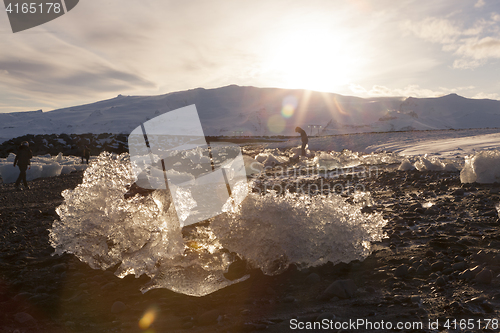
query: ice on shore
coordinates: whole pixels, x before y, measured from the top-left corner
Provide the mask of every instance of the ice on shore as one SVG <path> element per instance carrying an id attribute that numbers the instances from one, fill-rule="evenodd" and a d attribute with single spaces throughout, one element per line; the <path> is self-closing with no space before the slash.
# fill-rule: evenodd
<path id="1" fill-rule="evenodd" d="M 332 170 L 342 168 L 348 168 L 365 165 L 400 164 L 397 170 L 406 171 L 417 169 L 419 171 L 457 171 L 461 170 L 463 164 L 463 160 L 459 158 L 444 158 L 437 156 L 413 156 L 407 157 L 396 153 L 381 151 L 383 152 L 373 152 L 369 154 L 365 154 L 345 149 L 341 151 L 320 151 L 312 152 L 308 151 L 308 156 L 314 156 L 310 163 L 308 161 L 305 165 L 313 165 L 317 168 L 323 170 Z M 287 162 L 298 157 L 297 152 L 300 152 L 300 148 L 293 147 L 284 151 L 284 154 L 289 154 L 290 160 L 283 157 L 278 149 L 266 149 L 265 152 L 258 154 L 255 159 L 266 167 L 273 167 Z"/>
<path id="2" fill-rule="evenodd" d="M 243 155 L 243 159 L 245 167 L 246 174 L 249 175 L 257 175 L 261 173 L 264 169 L 264 165 L 249 156 L 245 155 Z"/>
<path id="3" fill-rule="evenodd" d="M 327 196 L 300 196 L 295 194 L 279 195 L 273 192 L 263 195 L 251 193 L 241 202 L 240 192 L 246 195 L 249 185 L 243 182 L 234 188 L 230 198 L 223 208 L 224 213 L 210 219 L 208 224 L 189 226 L 191 232 L 183 234 L 173 202 L 167 190 L 154 190 L 151 195 L 125 198 L 125 193 L 136 180 L 133 173 L 128 154 L 116 155 L 102 153 L 85 172 L 83 182 L 73 190 L 65 190 L 62 194 L 65 202 L 55 210 L 61 219 L 54 221 L 50 234 L 50 241 L 55 250 L 55 254 L 71 253 L 94 269 L 105 269 L 120 264 L 115 274 L 121 278 L 132 273 L 137 277 L 145 273 L 152 280 L 141 290 L 145 292 L 154 288 L 167 288 L 177 292 L 195 296 L 202 296 L 243 280 L 249 276 L 243 276 L 235 280 L 228 280 L 224 275 L 232 263 L 239 258 L 244 259 L 254 268 L 259 268 L 266 274 L 278 274 L 293 263 L 301 267 L 315 266 L 330 261 L 337 263 L 366 258 L 371 252 L 370 243 L 383 237 L 382 228 L 386 222 L 380 213 L 368 214 L 361 212 L 362 208 L 370 202 L 369 193 L 358 193 L 351 204 L 344 198 L 335 194 Z"/>
<path id="4" fill-rule="evenodd" d="M 371 165 L 386 164 L 399 163 L 403 158 L 397 154 L 383 152 L 379 153 L 363 154 L 357 152 L 353 152 L 345 148 L 343 151 L 339 152 L 331 151 L 333 152 L 325 152 L 321 151 L 317 153 L 313 161 L 313 163 L 320 169 L 332 170 L 338 168 L 347 168 L 362 165 Z"/>
<path id="5" fill-rule="evenodd" d="M 456 171 L 460 170 L 461 166 L 460 165 L 464 162 L 460 163 L 457 159 L 443 158 L 439 158 L 434 156 L 430 156 L 424 155 L 425 156 L 410 157 L 404 158 L 398 168 L 398 170 L 403 171 L 417 170 L 420 171 Z"/>
<path id="6" fill-rule="evenodd" d="M 427 156 L 423 156 L 425 157 L 419 157 L 417 161 L 414 165 L 417 170 L 422 171 L 441 171 L 445 169 L 445 165 L 443 162 L 436 158 L 427 158 Z"/>
<path id="7" fill-rule="evenodd" d="M 255 160 L 260 163 L 264 165 L 264 167 L 274 167 L 274 166 L 288 162 L 288 158 L 286 158 L 275 153 L 271 152 L 263 152 L 255 156 Z"/>
<path id="8" fill-rule="evenodd" d="M 404 171 L 415 170 L 416 168 L 410 161 L 409 159 L 405 158 L 401 163 L 399 167 L 398 168 L 399 171 Z"/>
<path id="9" fill-rule="evenodd" d="M 297 147 L 293 147 L 282 151 L 276 148 L 272 149 L 266 149 L 260 153 L 255 156 L 255 160 L 260 163 L 266 168 L 272 167 L 293 161 L 299 161 L 303 159 L 301 146 Z M 312 152 L 306 148 L 305 152 L 308 159 L 314 157 L 314 152 Z"/>
<path id="10" fill-rule="evenodd" d="M 300 268 L 320 265 L 329 261 L 335 264 L 341 262 L 349 262 L 356 259 L 363 260 L 371 253 L 371 242 L 380 241 L 383 236 L 382 227 L 387 223 L 379 213 L 369 215 L 361 212 L 362 204 L 348 204 L 340 195 L 312 196 L 293 194 L 278 195 L 272 192 L 266 195 L 251 194 L 243 201 L 238 212 L 221 215 L 212 221 L 211 227 L 223 246 L 248 261 L 255 268 L 260 268 L 266 275 L 274 275 L 284 272 L 292 262 Z M 370 196 L 366 193 L 357 193 L 357 196 Z"/>
<path id="11" fill-rule="evenodd" d="M 73 156 L 64 156 L 60 152 L 58 156 L 45 155 L 41 156 L 34 156 L 31 160 L 31 164 L 26 174 L 27 182 L 42 177 L 53 177 L 79 170 L 83 170 L 88 166 L 85 164 L 81 164 L 81 158 Z M 14 183 L 19 175 L 19 168 L 12 165 L 15 159 L 15 154 L 10 153 L 8 157 L 0 160 L 0 176 L 2 179 L 3 183 Z"/>
<path id="12" fill-rule="evenodd" d="M 496 150 L 485 150 L 465 158 L 465 165 L 460 174 L 461 183 L 470 183 L 474 182 L 483 183 L 489 183 L 500 182 L 500 151 Z"/>

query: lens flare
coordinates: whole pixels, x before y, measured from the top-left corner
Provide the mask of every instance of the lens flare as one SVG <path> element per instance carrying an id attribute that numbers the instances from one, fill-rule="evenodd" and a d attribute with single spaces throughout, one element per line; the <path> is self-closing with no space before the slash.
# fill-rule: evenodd
<path id="1" fill-rule="evenodd" d="M 285 121 L 281 115 L 272 115 L 268 120 L 267 125 L 269 130 L 274 133 L 280 133 L 284 130 L 286 122 Z"/>
<path id="2" fill-rule="evenodd" d="M 158 312 L 156 307 L 150 307 L 144 314 L 140 320 L 139 323 L 139 328 L 143 330 L 145 330 L 149 329 L 155 320 L 156 317 Z"/>
<path id="3" fill-rule="evenodd" d="M 286 118 L 289 118 L 293 115 L 298 104 L 298 101 L 296 97 L 292 95 L 288 95 L 283 99 L 282 104 L 282 108 L 281 112 L 282 116 Z"/>
<path id="4" fill-rule="evenodd" d="M 284 105 L 281 112 L 284 118 L 289 118 L 293 115 L 295 110 L 293 106 L 289 105 Z"/>

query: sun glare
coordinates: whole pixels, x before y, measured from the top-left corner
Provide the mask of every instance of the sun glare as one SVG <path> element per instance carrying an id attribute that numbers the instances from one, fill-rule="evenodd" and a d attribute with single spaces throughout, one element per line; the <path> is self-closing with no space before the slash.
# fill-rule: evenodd
<path id="1" fill-rule="evenodd" d="M 329 29 L 310 29 L 299 30 L 277 37 L 272 47 L 271 54 L 267 63 L 269 72 L 272 72 L 282 80 L 281 86 L 288 88 L 297 88 L 324 91 L 334 91 L 339 87 L 352 81 L 359 65 L 359 61 L 348 43 L 347 38 L 340 35 Z"/>

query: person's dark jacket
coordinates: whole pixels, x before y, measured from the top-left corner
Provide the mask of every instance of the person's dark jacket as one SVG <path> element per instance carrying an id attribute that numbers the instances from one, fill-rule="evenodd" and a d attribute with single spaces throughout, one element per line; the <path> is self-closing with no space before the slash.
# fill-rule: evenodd
<path id="1" fill-rule="evenodd" d="M 84 158 L 89 159 L 90 157 L 90 149 L 87 147 L 85 147 L 83 151 L 83 156 Z"/>
<path id="2" fill-rule="evenodd" d="M 308 137 L 306 133 L 302 128 L 298 127 L 296 131 L 296 132 L 300 133 L 301 137 L 301 141 L 304 143 L 308 143 Z"/>
<path id="3" fill-rule="evenodd" d="M 14 161 L 14 166 L 17 165 L 21 168 L 27 168 L 27 166 L 31 164 L 32 153 L 29 147 L 22 145 L 19 149 Z"/>

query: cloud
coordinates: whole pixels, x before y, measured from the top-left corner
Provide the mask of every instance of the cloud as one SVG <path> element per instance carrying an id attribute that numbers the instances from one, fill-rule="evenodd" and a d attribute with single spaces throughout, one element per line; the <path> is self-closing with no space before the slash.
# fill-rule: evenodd
<path id="1" fill-rule="evenodd" d="M 464 69 L 470 69 L 479 67 L 487 63 L 488 59 L 496 58 L 500 58 L 500 39 L 495 36 L 499 33 L 497 23 L 500 19 L 500 15 L 492 12 L 490 20 L 481 19 L 477 20 L 468 28 L 464 28 L 462 24 L 452 20 L 432 17 L 418 22 L 406 21 L 401 24 L 402 29 L 410 32 L 419 38 L 434 43 L 442 44 L 442 50 L 446 52 L 452 52 L 456 58 L 453 62 L 453 68 Z M 476 5 L 476 7 L 484 5 L 484 1 L 479 1 Z"/>
<path id="2" fill-rule="evenodd" d="M 61 107 L 84 101 L 92 101 L 120 94 L 156 94 L 199 87 L 211 88 L 232 83 L 253 84 L 248 72 L 255 72 L 259 53 L 263 53 L 262 39 L 254 36 L 267 36 L 290 13 L 284 9 L 288 3 L 282 0 L 271 3 L 261 1 L 234 4 L 219 0 L 207 2 L 140 2 L 125 0 L 118 6 L 113 3 L 91 0 L 79 3 L 78 8 L 56 20 L 26 32 L 11 35 L 0 40 L 0 90 L 18 93 L 41 104 L 51 99 L 54 106 Z M 9 80 L 5 79 L 1 71 L 9 71 Z M 276 12 L 281 13 L 280 20 L 276 20 Z"/>
<path id="3" fill-rule="evenodd" d="M 477 99 L 489 99 L 498 100 L 500 99 L 500 95 L 497 93 L 487 93 L 481 92 L 472 97 L 472 98 Z"/>
<path id="4" fill-rule="evenodd" d="M 286 36 L 293 41 L 299 31 L 313 30 L 330 31 L 332 35 L 324 34 L 322 45 L 332 45 L 337 56 L 331 58 L 331 65 L 325 66 L 316 74 L 324 81 L 330 80 L 326 69 L 340 63 L 342 68 L 353 69 L 345 75 L 337 71 L 329 76 L 342 82 L 359 82 L 368 87 L 377 82 L 406 88 L 391 89 L 381 85 L 366 89 L 353 83 L 348 89 L 356 94 L 424 96 L 427 91 L 433 96 L 447 90 L 434 91 L 407 84 L 416 82 L 425 87 L 427 79 L 446 86 L 445 79 L 434 81 L 445 59 L 431 54 L 436 48 L 425 48 L 408 35 L 433 43 L 454 58 L 448 62 L 458 68 L 474 68 L 482 65 L 497 54 L 495 43 L 484 39 L 489 36 L 494 40 L 499 36 L 493 34 L 500 21 L 500 15 L 488 10 L 484 20 L 462 21 L 464 4 L 435 1 L 424 4 L 413 0 L 394 1 L 381 0 L 375 5 L 369 0 L 340 3 L 323 0 L 315 0 L 308 2 L 278 0 L 270 1 L 261 0 L 234 2 L 219 0 L 184 2 L 174 1 L 142 2 L 122 0 L 119 6 L 112 1 L 86 0 L 67 15 L 26 32 L 4 36 L 0 41 L 0 100 L 16 108 L 31 109 L 48 109 L 86 103 L 122 94 L 152 95 L 199 87 L 212 88 L 230 84 L 265 86 L 280 86 L 290 83 L 285 74 L 294 73 L 293 69 L 284 73 L 269 67 L 267 59 L 277 53 L 287 61 L 302 48 L 309 49 L 300 44 L 281 49 L 278 42 Z M 315 74 L 305 60 L 297 62 L 297 71 L 301 65 L 307 73 Z M 316 59 L 325 53 L 311 52 L 305 58 Z M 474 10 L 474 1 L 466 5 L 470 12 L 478 13 L 485 10 Z M 408 38 L 401 39 L 400 21 L 406 19 L 401 25 Z M 306 80 L 299 78 L 297 85 L 303 85 Z"/>
<path id="5" fill-rule="evenodd" d="M 402 29 L 409 31 L 416 35 L 418 37 L 425 40 L 436 43 L 442 43 L 444 44 L 453 42 L 462 34 L 460 29 L 456 25 L 455 23 L 447 19 L 443 19 L 431 17 L 416 23 L 408 20 L 403 22 L 401 25 Z"/>
<path id="6" fill-rule="evenodd" d="M 381 97 L 384 96 L 392 96 L 425 97 L 439 97 L 445 94 L 441 91 L 432 91 L 434 90 L 420 88 L 420 85 L 409 85 L 403 88 L 399 88 L 393 89 L 383 86 L 375 85 L 368 91 L 368 95 Z"/>
<path id="7" fill-rule="evenodd" d="M 481 39 L 476 38 L 464 40 L 462 44 L 456 48 L 455 55 L 462 56 L 458 59 L 454 60 L 453 64 L 453 68 L 464 69 L 473 69 L 485 65 L 489 59 L 500 58 L 500 39 L 490 37 L 486 37 Z"/>
<path id="8" fill-rule="evenodd" d="M 491 37 L 486 37 L 481 39 L 474 39 L 468 40 L 457 49 L 456 54 L 466 57 L 479 60 L 483 59 L 494 58 L 500 58 L 500 39 L 495 38 Z"/>
<path id="9" fill-rule="evenodd" d="M 483 7 L 485 5 L 485 1 L 483 0 L 478 0 L 476 4 L 475 3 L 474 7 L 479 8 Z"/>
<path id="10" fill-rule="evenodd" d="M 380 97 L 390 97 L 394 96 L 413 97 L 438 97 L 452 93 L 458 93 L 456 92 L 471 90 L 475 88 L 474 86 L 466 86 L 462 87 L 450 88 L 441 87 L 437 90 L 422 88 L 418 85 L 409 85 L 403 88 L 391 88 L 381 85 L 376 85 L 372 86 L 372 88 L 368 90 L 360 85 L 356 84 L 351 84 L 350 88 L 353 92 L 361 94 L 364 93 L 369 96 Z"/>
<path id="11" fill-rule="evenodd" d="M 75 63 L 68 62 L 48 61 L 27 58 L 15 59 L 3 56 L 0 60 L 0 73 L 9 73 L 4 76 L 0 86 L 8 87 L 13 91 L 27 91 L 32 94 L 43 93 L 46 97 L 49 95 L 61 98 L 65 95 L 76 96 L 90 96 L 96 93 L 114 93 L 145 87 L 153 87 L 154 84 L 136 74 L 115 68 L 108 64 L 90 59 Z"/>
<path id="12" fill-rule="evenodd" d="M 144 89 L 153 89 L 157 86 L 142 73 L 131 66 L 125 66 L 110 60 L 102 54 L 84 44 L 69 41 L 67 36 L 61 33 L 54 33 L 47 32 L 36 34 L 15 34 L 9 38 L 0 40 L 1 51 L 0 56 L 0 90 L 7 93 L 0 94 L 0 98 L 4 98 L 9 95 L 17 95 L 17 99 L 12 101 L 12 106 L 15 110 L 20 103 L 24 103 L 24 108 L 41 108 L 48 109 L 101 98 L 108 98 L 117 94 Z M 37 103 L 26 103 L 31 100 Z"/>
<path id="13" fill-rule="evenodd" d="M 458 69 L 473 69 L 481 66 L 485 64 L 486 62 L 484 61 L 474 60 L 462 58 L 454 60 L 452 67 Z"/>
<path id="14" fill-rule="evenodd" d="M 367 93 L 367 90 L 362 86 L 358 84 L 351 83 L 349 86 L 350 91 L 351 91 L 356 94 L 362 94 Z"/>
<path id="15" fill-rule="evenodd" d="M 452 88 L 440 87 L 441 90 L 447 93 L 457 93 L 463 91 L 475 89 L 477 87 L 470 85 L 472 86 L 468 86 Z"/>

